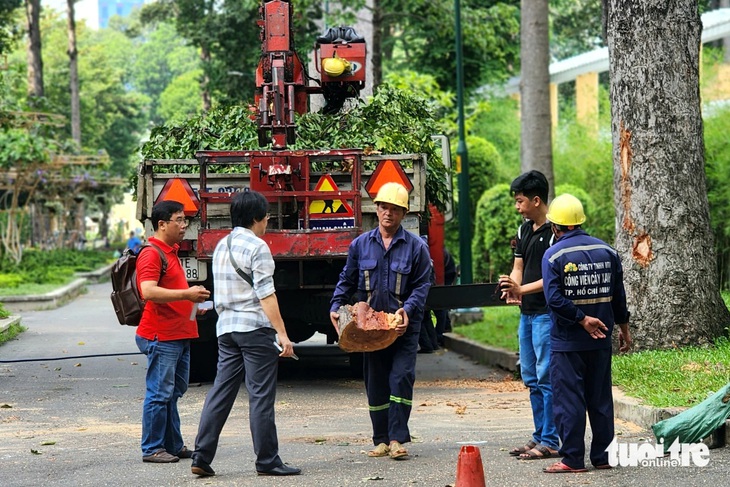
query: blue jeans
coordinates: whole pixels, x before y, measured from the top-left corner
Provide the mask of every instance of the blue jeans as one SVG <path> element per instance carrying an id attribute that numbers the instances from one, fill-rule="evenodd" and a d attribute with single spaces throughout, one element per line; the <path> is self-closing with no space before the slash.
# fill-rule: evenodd
<path id="1" fill-rule="evenodd" d="M 556 450 L 560 444 L 553 414 L 552 386 L 551 388 L 549 367 L 550 359 L 550 331 L 552 324 L 548 314 L 537 314 L 531 315 L 521 314 L 519 329 L 519 341 L 521 376 L 525 385 L 529 388 L 531 405 L 535 430 L 532 441 Z"/>
<path id="2" fill-rule="evenodd" d="M 179 452 L 184 446 L 182 437 L 177 402 L 187 390 L 190 365 L 190 340 L 151 341 L 136 335 L 136 342 L 139 350 L 147 356 L 146 392 L 143 406 L 141 447 L 143 456 L 149 456 L 160 450 L 164 450 L 173 455 Z"/>

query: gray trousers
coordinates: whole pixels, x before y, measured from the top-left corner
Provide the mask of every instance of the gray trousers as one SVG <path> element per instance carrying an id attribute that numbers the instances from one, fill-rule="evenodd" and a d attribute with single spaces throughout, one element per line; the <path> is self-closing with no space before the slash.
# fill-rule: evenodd
<path id="1" fill-rule="evenodd" d="M 275 420 L 275 400 L 279 353 L 273 345 L 275 331 L 268 327 L 245 333 L 235 332 L 222 335 L 218 339 L 218 359 L 217 374 L 213 386 L 207 395 L 201 415 L 193 457 L 211 465 L 217 449 L 220 434 L 233 406 L 244 377 L 249 397 L 249 422 L 256 460 L 256 471 L 265 471 L 284 464 L 278 454 L 278 441 Z"/>

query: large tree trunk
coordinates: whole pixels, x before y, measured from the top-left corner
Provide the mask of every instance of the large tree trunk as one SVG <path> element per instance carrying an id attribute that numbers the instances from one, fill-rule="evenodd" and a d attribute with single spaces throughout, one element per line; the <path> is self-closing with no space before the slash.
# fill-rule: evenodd
<path id="1" fill-rule="evenodd" d="M 36 100 L 44 96 L 43 75 L 43 67 L 41 49 L 40 14 L 41 4 L 40 0 L 25 0 L 26 18 L 26 25 L 28 33 L 28 45 L 27 56 L 28 64 L 27 68 L 28 80 L 27 92 L 29 100 L 29 105 L 33 106 L 36 104 Z"/>
<path id="2" fill-rule="evenodd" d="M 368 46 L 368 50 L 372 53 L 372 86 L 376 89 L 382 82 L 382 62 L 383 58 L 382 47 L 382 41 L 385 34 L 384 30 L 385 24 L 383 21 L 383 13 L 380 0 L 372 0 L 372 46 Z"/>
<path id="3" fill-rule="evenodd" d="M 521 44 L 520 48 L 521 66 L 520 81 L 521 143 L 521 171 L 537 170 L 545 174 L 550 186 L 550 197 L 554 196 L 554 184 L 552 150 L 550 101 L 549 50 L 548 17 L 549 19 L 548 0 L 521 0 Z"/>
<path id="4" fill-rule="evenodd" d="M 68 16 L 68 45 L 69 67 L 70 83 L 71 105 L 71 120 L 72 138 L 81 148 L 81 130 L 80 107 L 78 68 L 76 36 L 75 17 L 74 4 L 76 0 L 67 0 Z"/>
<path id="5" fill-rule="evenodd" d="M 614 187 L 617 211 L 616 246 L 623 258 L 628 298 L 632 314 L 632 327 L 636 346 L 640 349 L 657 349 L 706 343 L 721 335 L 730 322 L 730 315 L 719 294 L 715 252 L 710 224 L 704 167 L 703 127 L 700 108 L 699 69 L 701 26 L 697 0 L 645 0 L 634 2 L 608 0 L 608 43 L 610 63 L 614 177 Z"/>
<path id="6" fill-rule="evenodd" d="M 200 55 L 202 63 L 204 67 L 204 73 L 200 83 L 201 87 L 202 101 L 202 108 L 204 112 L 210 112 L 212 105 L 210 90 L 210 78 L 208 73 L 211 60 L 211 53 L 207 46 L 202 46 Z"/>

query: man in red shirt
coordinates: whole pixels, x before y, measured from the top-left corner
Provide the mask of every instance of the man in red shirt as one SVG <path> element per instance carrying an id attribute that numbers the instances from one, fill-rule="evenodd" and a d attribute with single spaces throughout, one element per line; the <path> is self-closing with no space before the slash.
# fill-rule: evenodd
<path id="1" fill-rule="evenodd" d="M 177 405 L 178 400 L 187 391 L 190 363 L 190 339 L 198 337 L 196 319 L 192 318 L 193 304 L 203 302 L 211 295 L 203 286 L 189 287 L 183 270 L 177 256 L 180 241 L 184 238 L 187 223 L 181 203 L 174 201 L 164 201 L 153 206 L 151 217 L 154 234 L 148 242 L 163 252 L 167 263 L 165 267 L 159 250 L 144 246 L 137 259 L 137 284 L 142 297 L 147 301 L 136 334 L 136 344 L 147 357 L 146 393 L 143 408 L 141 448 L 144 462 L 159 463 L 177 462 L 181 458 L 190 458 L 192 452 L 185 447 L 183 442 Z"/>

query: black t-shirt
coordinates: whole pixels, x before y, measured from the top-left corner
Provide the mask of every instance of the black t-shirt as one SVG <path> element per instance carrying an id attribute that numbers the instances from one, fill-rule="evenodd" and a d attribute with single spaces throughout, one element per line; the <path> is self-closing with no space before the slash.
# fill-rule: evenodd
<path id="1" fill-rule="evenodd" d="M 519 227 L 516 242 L 514 257 L 523 259 L 523 268 L 522 285 L 542 279 L 541 261 L 546 249 L 552 245 L 554 238 L 549 221 L 533 232 L 533 222 L 528 220 Z M 542 314 L 547 313 L 546 300 L 543 292 L 527 294 L 522 296 L 521 313 L 526 314 Z"/>

